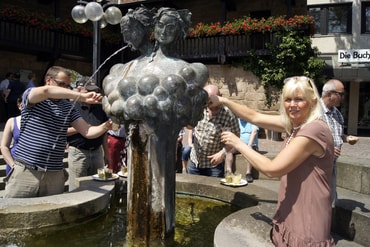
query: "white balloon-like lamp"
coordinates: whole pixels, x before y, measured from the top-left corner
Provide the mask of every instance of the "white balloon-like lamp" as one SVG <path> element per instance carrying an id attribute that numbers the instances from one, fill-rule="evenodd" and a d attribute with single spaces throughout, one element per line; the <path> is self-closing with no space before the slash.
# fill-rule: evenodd
<path id="1" fill-rule="evenodd" d="M 75 5 L 71 12 L 71 15 L 73 19 L 76 23 L 82 24 L 87 22 L 88 20 L 85 13 L 85 6 L 81 5 Z"/>
<path id="2" fill-rule="evenodd" d="M 110 6 L 105 12 L 105 17 L 107 22 L 112 25 L 116 25 L 116 24 L 120 23 L 121 17 L 122 19 L 122 14 L 119 8 L 114 6 Z"/>
<path id="3" fill-rule="evenodd" d="M 99 21 L 102 17 L 104 13 L 103 10 L 102 6 L 99 3 L 95 2 L 89 2 L 85 7 L 85 13 L 87 18 L 92 21 Z"/>

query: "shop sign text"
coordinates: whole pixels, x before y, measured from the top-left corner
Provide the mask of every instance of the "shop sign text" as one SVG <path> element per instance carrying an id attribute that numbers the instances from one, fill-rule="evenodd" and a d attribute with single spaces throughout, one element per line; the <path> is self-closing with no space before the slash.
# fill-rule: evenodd
<path id="1" fill-rule="evenodd" d="M 370 61 L 370 49 L 353 49 L 349 50 L 338 50 L 338 62 L 345 63 L 360 63 L 358 62 L 365 63 L 369 63 Z"/>

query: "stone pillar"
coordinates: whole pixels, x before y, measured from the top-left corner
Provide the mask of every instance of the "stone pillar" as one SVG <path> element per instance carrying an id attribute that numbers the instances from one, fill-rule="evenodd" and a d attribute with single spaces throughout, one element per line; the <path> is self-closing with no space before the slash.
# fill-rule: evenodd
<path id="1" fill-rule="evenodd" d="M 129 148 L 129 155 L 128 168 L 129 170 L 127 204 L 127 238 L 137 241 L 141 241 L 148 242 L 153 240 L 173 237 L 175 225 L 175 191 L 176 186 L 175 181 L 175 158 L 176 138 L 180 129 L 167 126 L 154 131 L 144 124 L 139 124 L 133 131 Z"/>
<path id="2" fill-rule="evenodd" d="M 358 122 L 358 118 L 359 110 L 358 112 L 359 106 L 359 94 L 360 82 L 354 81 L 352 81 L 348 84 L 350 84 L 350 88 L 349 92 L 350 92 L 348 103 L 349 101 L 348 112 L 348 121 L 347 126 L 348 126 L 347 130 L 347 134 L 353 135 L 357 135 Z"/>

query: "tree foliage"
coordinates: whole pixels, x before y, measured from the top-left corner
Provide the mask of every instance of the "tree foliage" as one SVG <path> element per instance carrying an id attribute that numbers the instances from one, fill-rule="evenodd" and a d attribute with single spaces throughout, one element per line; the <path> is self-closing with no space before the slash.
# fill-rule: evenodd
<path id="1" fill-rule="evenodd" d="M 280 93 L 283 86 L 283 82 L 285 78 L 293 76 L 299 76 L 303 75 L 311 78 L 318 84 L 323 83 L 322 72 L 325 64 L 324 61 L 318 58 L 319 52 L 316 47 L 312 47 L 312 43 L 310 38 L 305 31 L 297 30 L 290 30 L 292 31 L 280 32 L 275 34 L 276 39 L 272 42 L 265 45 L 270 51 L 270 55 L 257 55 L 255 51 L 251 51 L 251 55 L 243 60 L 242 64 L 245 70 L 249 70 L 251 71 L 260 78 L 260 84 L 265 88 L 266 104 L 269 106 L 276 104 L 278 102 Z"/>

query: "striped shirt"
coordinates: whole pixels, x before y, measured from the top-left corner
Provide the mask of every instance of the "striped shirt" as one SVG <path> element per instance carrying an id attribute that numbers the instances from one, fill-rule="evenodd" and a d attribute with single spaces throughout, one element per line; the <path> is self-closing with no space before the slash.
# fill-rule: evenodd
<path id="1" fill-rule="evenodd" d="M 323 115 L 323 119 L 328 125 L 330 129 L 333 136 L 334 142 L 334 146 L 337 147 L 341 148 L 343 142 L 342 135 L 343 137 L 344 120 L 342 115 L 340 111 L 335 107 L 333 107 L 333 110 L 328 109 L 325 104 L 322 100 L 320 100 L 323 108 L 324 113 Z"/>
<path id="2" fill-rule="evenodd" d="M 74 108 L 71 101 L 66 99 L 58 100 L 52 100 L 48 99 L 33 105 L 28 103 L 28 97 L 32 88 L 26 90 L 23 95 L 21 112 L 22 116 L 21 121 L 19 142 L 15 152 L 15 159 L 30 166 L 38 166 L 48 170 L 63 170 L 63 159 L 67 141 L 67 137 L 66 132 L 71 123 L 81 117 L 80 113 Z"/>
<path id="3" fill-rule="evenodd" d="M 210 159 L 206 156 L 209 156 L 221 151 L 224 145 L 221 141 L 221 135 L 223 128 L 228 127 L 230 128 L 230 131 L 239 136 L 240 131 L 237 117 L 226 107 L 222 107 L 219 113 L 211 118 L 206 108 L 204 111 L 204 115 L 203 119 L 198 122 L 197 126 L 193 129 L 194 139 L 193 147 L 191 151 L 190 158 L 193 163 L 200 168 L 210 168 L 215 166 L 210 163 Z"/>

